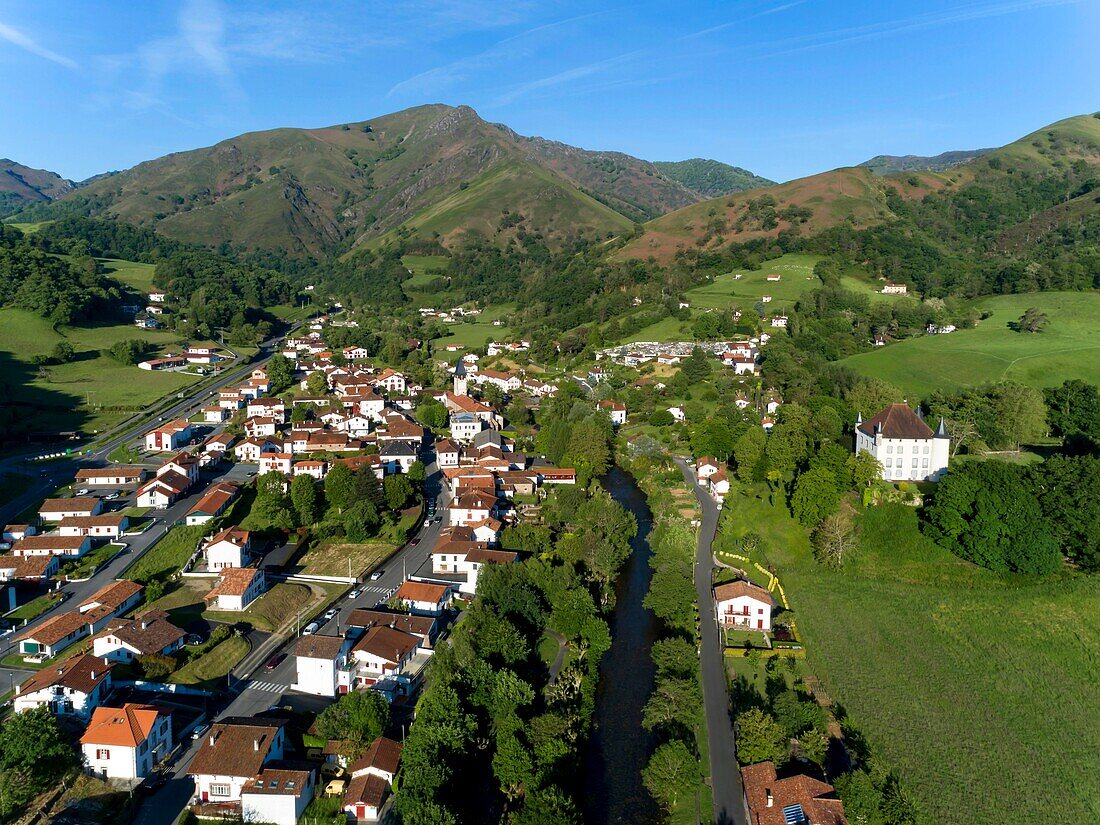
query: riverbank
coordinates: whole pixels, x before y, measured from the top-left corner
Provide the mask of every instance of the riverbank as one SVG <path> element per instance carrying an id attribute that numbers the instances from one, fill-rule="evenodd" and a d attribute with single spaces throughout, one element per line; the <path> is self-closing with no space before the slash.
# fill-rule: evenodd
<path id="1" fill-rule="evenodd" d="M 711 791 L 708 728 L 703 700 L 699 650 L 699 612 L 694 580 L 697 531 L 702 515 L 692 490 L 685 484 L 678 468 L 668 458 L 620 457 L 620 464 L 630 470 L 644 494 L 653 520 L 649 534 L 651 579 L 644 603 L 656 619 L 657 633 L 650 655 L 655 671 L 652 692 L 643 711 L 643 726 L 654 735 L 655 745 L 642 772 L 643 783 L 663 814 L 662 819 L 677 825 L 712 821 L 713 799 Z"/>
<path id="2" fill-rule="evenodd" d="M 657 806 L 643 784 L 641 771 L 657 745 L 657 736 L 643 727 L 643 708 L 654 688 L 656 668 L 650 657 L 651 647 L 658 634 L 657 618 L 644 604 L 650 581 L 652 515 L 642 490 L 628 473 L 616 467 L 600 480 L 613 498 L 636 518 L 638 531 L 631 541 L 631 554 L 622 567 L 614 589 L 616 600 L 614 613 L 610 620 L 611 648 L 601 661 L 592 730 L 583 764 L 583 809 L 585 821 L 613 825 L 653 825 L 661 820 Z"/>

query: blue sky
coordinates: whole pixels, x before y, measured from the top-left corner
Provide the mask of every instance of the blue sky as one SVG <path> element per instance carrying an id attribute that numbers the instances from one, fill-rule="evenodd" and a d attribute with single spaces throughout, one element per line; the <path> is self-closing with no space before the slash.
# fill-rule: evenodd
<path id="1" fill-rule="evenodd" d="M 35 3 L 0 0 L 0 67 L 7 93 L 0 97 L 0 155 L 78 179 L 171 152 L 210 144 L 245 131 L 357 121 L 425 102 L 468 103 L 487 119 L 587 148 L 620 150 L 655 161 L 709 156 L 781 181 L 860 161 L 878 153 L 923 153 L 1002 144 L 1060 118 L 1100 108 L 1100 0 L 994 0 L 909 3 L 862 0 L 746 0 L 735 2 L 641 2 L 616 3 L 448 0 L 253 2 L 211 0 Z"/>

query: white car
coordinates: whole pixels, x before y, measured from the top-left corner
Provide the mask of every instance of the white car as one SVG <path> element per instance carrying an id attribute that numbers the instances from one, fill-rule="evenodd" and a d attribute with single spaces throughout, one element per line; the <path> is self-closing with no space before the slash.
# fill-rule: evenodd
<path id="1" fill-rule="evenodd" d="M 347 598 L 349 600 L 353 600 L 358 598 L 362 595 L 362 591 L 359 589 L 354 589 L 348 593 Z"/>
<path id="2" fill-rule="evenodd" d="M 320 628 L 320 624 L 317 622 L 312 622 L 303 629 L 302 634 L 304 636 L 311 635 L 317 632 Z"/>

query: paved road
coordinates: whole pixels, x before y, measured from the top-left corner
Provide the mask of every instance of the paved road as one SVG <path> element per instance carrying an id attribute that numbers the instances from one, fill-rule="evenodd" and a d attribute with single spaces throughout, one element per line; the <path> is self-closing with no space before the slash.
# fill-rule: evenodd
<path id="1" fill-rule="evenodd" d="M 735 753 L 735 737 L 730 714 L 725 665 L 717 620 L 712 607 L 712 580 L 713 558 L 711 547 L 715 535 L 719 514 L 717 505 L 707 492 L 696 483 L 694 472 L 685 460 L 676 458 L 685 480 L 694 491 L 703 513 L 698 535 L 695 581 L 700 612 L 701 638 L 701 668 L 713 792 L 714 816 L 716 825 L 748 825 L 741 779 Z"/>
<path id="2" fill-rule="evenodd" d="M 253 651 L 234 669 L 230 699 L 216 718 L 231 716 L 245 717 L 257 715 L 277 706 L 289 705 L 295 708 L 320 712 L 331 700 L 292 692 L 290 686 L 296 681 L 296 667 L 292 651 L 299 635 L 295 633 L 283 641 L 273 637 L 269 643 Z M 425 494 L 430 499 L 435 499 L 440 523 L 425 522 L 414 538 L 418 540 L 414 547 L 410 540 L 385 564 L 380 578 L 355 585 L 362 593 L 355 599 L 343 598 L 336 603 L 337 615 L 324 623 L 318 633 L 338 636 L 344 629 L 343 623 L 351 609 L 375 607 L 387 601 L 404 580 L 416 573 L 429 558 L 440 530 L 447 524 L 446 495 L 442 489 L 442 476 L 434 462 L 426 466 Z M 133 825 L 160 825 L 174 820 L 189 803 L 194 792 L 193 781 L 186 775 L 190 764 L 201 746 L 201 740 L 190 740 L 171 768 L 171 778 L 159 791 L 145 799 Z M 264 664 L 278 653 L 287 653 L 286 659 L 269 671 Z M 302 616 L 302 626 L 307 625 L 313 616 Z"/>
<path id="3" fill-rule="evenodd" d="M 190 415 L 210 403 L 210 397 L 226 386 L 241 382 L 246 374 L 269 359 L 274 350 L 262 348 L 274 346 L 284 336 L 280 336 L 264 342 L 257 354 L 242 364 L 227 369 L 216 378 L 160 412 L 139 418 L 108 436 L 92 453 L 43 462 L 29 461 L 30 457 L 49 452 L 52 448 L 44 446 L 32 452 L 9 456 L 0 460 L 0 469 L 37 475 L 27 492 L 0 504 L 0 524 L 7 524 L 50 492 L 72 480 L 79 466 L 105 463 L 108 455 L 119 446 L 133 441 L 143 435 L 156 423 Z M 296 326 L 287 331 L 286 336 L 294 335 Z"/>

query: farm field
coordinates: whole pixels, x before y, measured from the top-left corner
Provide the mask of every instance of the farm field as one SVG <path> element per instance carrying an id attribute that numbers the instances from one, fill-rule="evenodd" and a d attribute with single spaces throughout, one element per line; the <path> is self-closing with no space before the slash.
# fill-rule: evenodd
<path id="1" fill-rule="evenodd" d="M 487 340 L 507 340 L 515 335 L 508 326 L 493 326 L 492 321 L 505 317 L 516 309 L 515 304 L 501 304 L 485 308 L 480 316 L 476 316 L 477 320 L 445 325 L 448 334 L 432 341 L 433 354 L 442 360 L 455 361 L 463 352 L 446 352 L 445 347 L 452 343 L 464 344 L 469 349 L 484 346 Z"/>
<path id="2" fill-rule="evenodd" d="M 116 259 L 98 259 L 108 276 L 130 287 L 139 293 L 148 294 L 153 288 L 153 276 L 156 267 L 152 264 L 142 263 Z"/>
<path id="3" fill-rule="evenodd" d="M 717 276 L 712 282 L 687 291 L 684 298 L 694 309 L 725 309 L 735 305 L 750 308 L 765 295 L 771 295 L 773 300 L 764 306 L 770 312 L 778 308 L 790 308 L 804 293 L 821 286 L 821 282 L 813 273 L 813 268 L 822 257 L 816 255 L 799 253 L 790 253 L 767 262 L 758 270 L 737 270 Z M 777 282 L 769 282 L 766 277 L 771 274 L 778 274 L 782 279 Z"/>
<path id="4" fill-rule="evenodd" d="M 766 559 L 777 566 L 807 645 L 808 661 L 835 701 L 839 701 L 920 804 L 925 822 L 979 823 L 1001 821 L 1065 822 L 1086 820 L 1097 811 L 1094 778 L 1100 768 L 1100 730 L 1095 719 L 1095 688 L 1100 672 L 1095 650 L 1100 641 L 1100 578 L 1068 575 L 1043 581 L 1020 576 L 994 574 L 959 560 L 918 533 L 915 511 L 897 504 L 868 510 L 861 518 L 862 545 L 842 571 L 830 571 L 812 560 L 806 532 L 783 512 L 754 497 L 733 495 L 723 515 L 723 543 L 751 529 L 761 534 Z M 980 781 L 983 793 L 971 792 Z"/>
<path id="5" fill-rule="evenodd" d="M 127 324 L 86 327 L 62 327 L 57 330 L 46 320 L 22 309 L 0 308 L 0 361 L 5 400 L 32 413 L 35 429 L 80 430 L 89 431 L 104 429 L 125 418 L 130 412 L 107 410 L 111 407 L 143 408 L 160 398 L 190 385 L 197 377 L 177 373 L 149 372 L 122 364 L 102 354 L 102 350 L 121 340 L 142 339 L 161 348 L 178 342 L 174 334 L 165 331 L 143 330 Z M 41 371 L 31 362 L 34 355 L 48 355 L 61 340 L 69 340 L 78 355 L 74 362 L 49 366 Z"/>
<path id="6" fill-rule="evenodd" d="M 990 297 L 977 305 L 993 314 L 973 329 L 964 329 L 948 335 L 921 336 L 853 356 L 838 362 L 862 374 L 878 378 L 895 385 L 915 398 L 925 396 L 935 389 L 947 389 L 1005 379 L 1041 387 L 1055 385 L 1074 378 L 1100 384 L 1100 294 L 1080 292 L 1052 292 Z M 1018 318 L 1030 307 L 1037 307 L 1048 315 L 1050 322 L 1045 331 L 1035 334 L 1013 332 L 1007 325 Z"/>
<path id="7" fill-rule="evenodd" d="M 412 273 L 412 277 L 402 283 L 406 290 L 416 290 L 426 284 L 436 276 L 429 273 L 429 270 L 445 268 L 449 260 L 446 256 L 412 255 L 404 255 L 401 260 Z"/>

